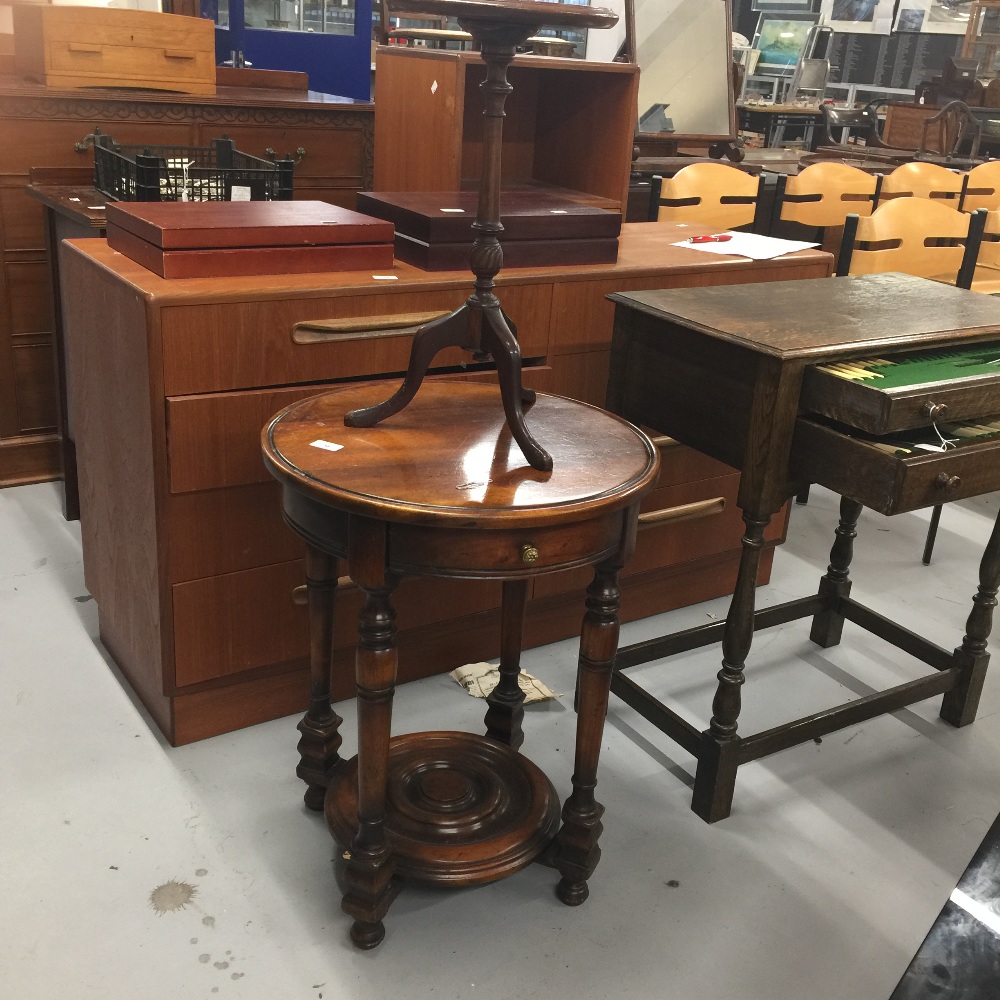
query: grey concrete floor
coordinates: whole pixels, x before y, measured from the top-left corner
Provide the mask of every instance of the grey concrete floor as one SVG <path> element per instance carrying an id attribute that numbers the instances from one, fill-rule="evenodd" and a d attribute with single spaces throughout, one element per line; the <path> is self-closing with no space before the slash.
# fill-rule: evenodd
<path id="1" fill-rule="evenodd" d="M 710 828 L 689 810 L 693 760 L 619 701 L 613 702 L 603 743 L 598 797 L 606 806 L 603 853 L 587 904 L 571 910 L 555 900 L 553 871 L 537 865 L 492 886 L 449 892 L 409 886 L 392 906 L 383 945 L 365 954 L 351 948 L 332 861 L 338 853 L 320 817 L 305 811 L 294 770 L 295 718 L 283 719 L 174 750 L 152 729 L 98 642 L 97 608 L 84 589 L 78 526 L 62 520 L 56 484 L 0 490 L 0 995 L 18 1000 L 150 1000 L 186 998 L 406 998 L 686 1000 L 883 1000 L 887 998 L 1000 808 L 1000 677 L 989 677 L 976 724 L 958 731 L 937 720 L 937 704 L 926 702 L 741 768 L 733 816 Z M 864 516 L 855 559 L 855 595 L 950 649 L 960 641 L 997 500 L 993 496 L 946 507 L 933 566 L 919 564 L 927 515 Z M 751 654 L 741 724 L 747 733 L 918 675 L 922 666 L 849 624 L 839 648 L 815 648 L 801 622 L 759 634 Z M 562 695 L 527 712 L 525 748 L 565 796 L 572 766 L 574 641 L 526 652 L 523 665 Z M 837 497 L 815 488 L 808 505 L 794 509 L 788 542 L 776 555 L 773 582 L 759 591 L 760 607 L 810 592 L 825 565 L 836 520 Z M 399 688 L 393 731 L 446 728 L 480 730 L 483 707 L 443 675 Z M 715 647 L 632 672 L 700 726 L 707 723 L 719 656 Z M 626 643 L 726 615 L 727 601 L 714 601 L 624 627 Z M 154 890 L 173 881 L 194 889 L 186 906 L 158 913 L 149 901 Z M 355 746 L 353 705 L 340 705 L 347 748 Z"/>

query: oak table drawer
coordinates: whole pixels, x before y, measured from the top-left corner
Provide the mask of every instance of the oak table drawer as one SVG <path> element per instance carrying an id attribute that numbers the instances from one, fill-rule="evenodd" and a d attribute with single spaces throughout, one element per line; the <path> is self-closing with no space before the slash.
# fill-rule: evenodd
<path id="1" fill-rule="evenodd" d="M 883 514 L 890 515 L 978 495 L 1000 489 L 1000 438 L 967 444 L 943 452 L 902 455 L 888 454 L 877 445 L 848 435 L 805 418 L 799 418 L 796 424 L 790 462 L 792 473 L 804 482 L 821 482 L 829 488 Z"/>

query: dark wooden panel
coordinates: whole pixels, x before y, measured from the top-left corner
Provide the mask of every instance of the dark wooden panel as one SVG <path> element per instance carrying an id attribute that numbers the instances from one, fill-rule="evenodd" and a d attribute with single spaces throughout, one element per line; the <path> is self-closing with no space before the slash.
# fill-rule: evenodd
<path id="1" fill-rule="evenodd" d="M 51 333 L 53 320 L 47 263 L 44 259 L 12 262 L 6 263 L 7 283 L 10 293 L 10 313 L 11 335 L 15 337 L 25 334 Z"/>
<path id="2" fill-rule="evenodd" d="M 47 344 L 15 344 L 13 348 L 13 366 L 19 428 L 22 433 L 30 434 L 54 427 L 56 423 L 54 377 L 51 346 Z"/>

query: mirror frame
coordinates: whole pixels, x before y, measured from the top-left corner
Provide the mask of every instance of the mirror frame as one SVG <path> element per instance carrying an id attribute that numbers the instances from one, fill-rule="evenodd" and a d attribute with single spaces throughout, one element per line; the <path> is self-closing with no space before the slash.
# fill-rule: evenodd
<path id="1" fill-rule="evenodd" d="M 722 134 L 695 133 L 639 132 L 639 107 L 636 108 L 636 142 L 640 149 L 641 155 L 677 147 L 682 144 L 705 144 L 722 149 L 728 145 L 735 148 L 738 131 L 736 99 L 732 84 L 732 59 L 731 55 L 732 23 L 732 0 L 703 0 L 703 2 L 719 2 L 725 5 L 726 42 L 730 52 L 728 82 L 730 131 Z M 637 45 L 635 15 L 635 0 L 625 0 L 625 55 L 628 62 L 637 65 Z"/>

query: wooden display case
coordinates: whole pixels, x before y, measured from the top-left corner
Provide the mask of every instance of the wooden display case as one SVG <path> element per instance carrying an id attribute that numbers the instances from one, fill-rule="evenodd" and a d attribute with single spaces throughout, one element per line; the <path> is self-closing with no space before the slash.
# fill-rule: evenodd
<path id="1" fill-rule="evenodd" d="M 513 89 L 505 106 L 502 158 L 502 185 L 507 188 L 529 185 L 556 186 L 611 200 L 623 212 L 626 205 L 637 103 L 638 67 L 629 64 L 588 62 L 551 57 L 517 56 L 510 65 L 507 76 Z M 478 87 L 485 77 L 485 67 L 479 53 L 386 46 L 376 50 L 375 191 L 459 191 L 463 186 L 477 189 L 483 166 L 483 101 Z"/>
<path id="2" fill-rule="evenodd" d="M 164 280 L 95 239 L 66 242 L 60 255 L 67 310 L 65 336 L 70 412 L 78 453 L 85 580 L 98 605 L 101 638 L 167 738 L 177 745 L 304 709 L 308 695 L 308 610 L 294 598 L 304 583 L 303 544 L 282 522 L 280 487 L 266 472 L 260 457 L 259 430 L 278 409 L 338 383 L 398 375 L 405 369 L 415 328 L 432 317 L 458 308 L 468 297 L 472 279 L 466 270 L 428 273 L 397 261 L 388 282 L 365 272 Z M 503 270 L 497 290 L 518 330 L 526 385 L 600 405 L 606 393 L 613 313 L 608 292 L 828 276 L 833 258 L 814 249 L 769 262 L 705 254 L 672 244 L 700 228 L 625 224 L 617 264 Z M 739 477 L 723 464 L 664 440 L 664 475 L 644 506 L 651 515 L 624 576 L 623 618 L 632 619 L 728 593 L 733 588 L 743 526 L 734 502 Z M 500 586 L 496 581 L 403 581 L 395 595 L 402 681 L 498 655 Z M 581 569 L 534 580 L 524 635 L 529 647 L 579 634 Z M 336 698 L 351 697 L 360 592 L 347 583 L 337 596 Z M 469 368 L 469 354 L 452 348 L 434 361 L 452 378 L 494 379 L 493 373 Z M 784 524 L 776 524 L 767 544 L 777 541 Z"/>

